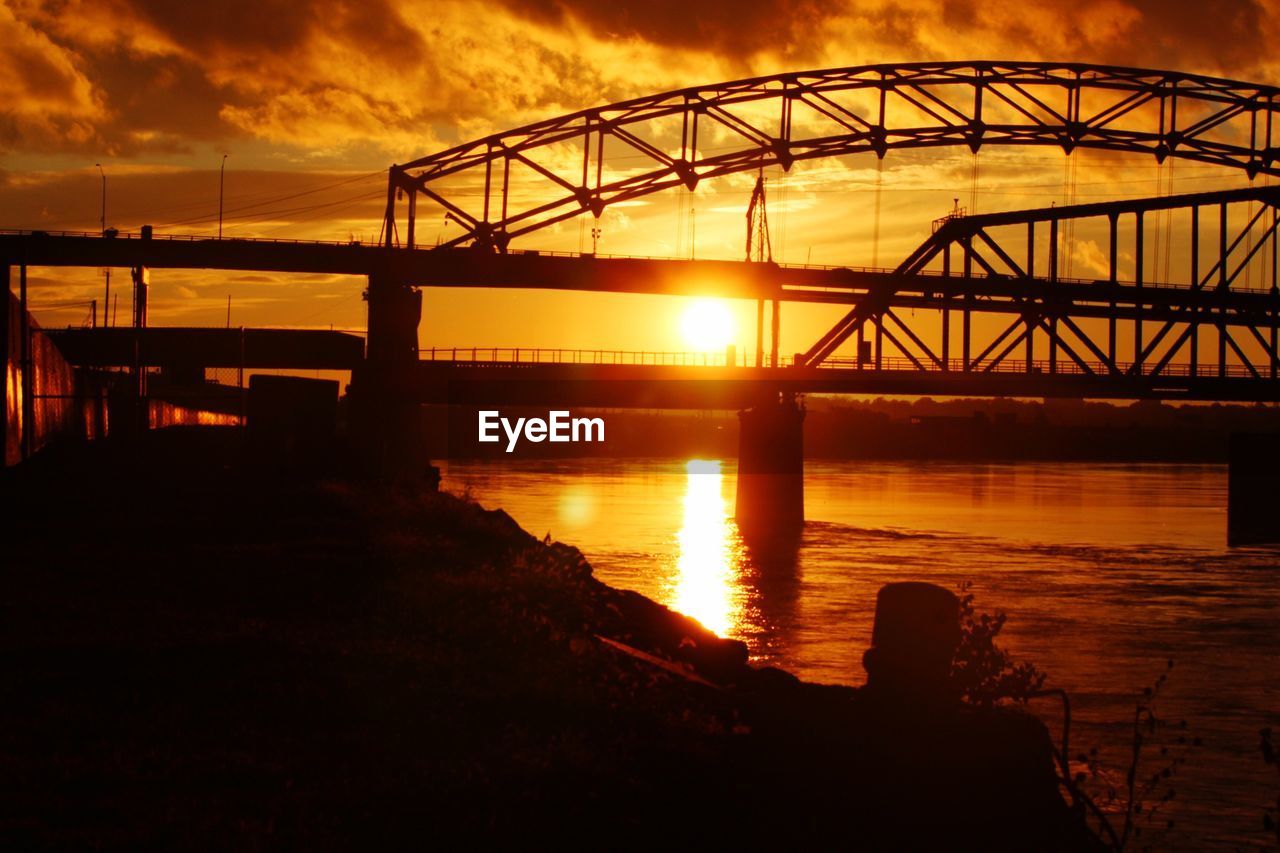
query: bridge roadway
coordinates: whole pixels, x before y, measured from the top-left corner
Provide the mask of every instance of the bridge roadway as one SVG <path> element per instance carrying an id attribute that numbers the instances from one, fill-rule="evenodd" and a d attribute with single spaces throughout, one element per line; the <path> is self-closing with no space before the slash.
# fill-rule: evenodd
<path id="1" fill-rule="evenodd" d="M 1004 313 L 1021 300 L 1051 301 L 1066 306 L 1074 317 L 1157 320 L 1186 319 L 1181 309 L 1239 311 L 1264 315 L 1274 310 L 1278 296 L 1266 290 L 1199 290 L 1181 286 L 1068 279 L 1021 278 L 981 275 L 896 274 L 888 269 L 780 265 L 767 262 L 621 257 L 521 251 L 499 254 L 473 249 L 410 249 L 351 243 L 157 236 L 148 240 L 129 233 L 110 238 L 81 233 L 0 232 L 0 264 L 60 267 L 148 267 L 152 269 L 201 269 L 387 277 L 401 284 L 429 287 L 483 287 L 722 297 L 841 304 L 857 303 L 872 291 L 888 293 L 891 307 L 938 309 L 947 296 L 953 309 Z"/>
<path id="2" fill-rule="evenodd" d="M 620 408 L 744 409 L 781 392 L 804 394 L 914 395 L 981 397 L 1151 399 L 1194 401 L 1280 402 L 1280 378 L 1256 377 L 1242 366 L 1232 365 L 1219 377 L 1217 365 L 1200 365 L 1201 374 L 1193 377 L 1184 367 L 1174 374 L 1117 376 L 1103 373 L 1101 364 L 1093 375 L 1074 364 L 1058 364 L 1051 375 L 1048 362 L 1033 362 L 1029 373 L 1025 361 L 1005 360 L 990 370 L 966 372 L 959 360 L 948 364 L 948 370 L 921 369 L 906 359 L 884 359 L 880 369 L 837 358 L 820 367 L 798 366 L 756 367 L 667 363 L 590 363 L 502 360 L 471 360 L 420 359 L 399 390 L 405 397 L 427 404 L 564 406 Z"/>
<path id="3" fill-rule="evenodd" d="M 1273 289 L 1215 288 L 993 275 L 941 275 L 860 268 L 798 267 L 756 262 L 564 255 L 529 251 L 502 254 L 474 249 L 414 249 L 351 243 L 117 235 L 0 232 L 0 266 L 144 266 L 153 269 L 216 269 L 305 274 L 345 274 L 387 280 L 399 286 L 492 287 L 681 295 L 855 304 L 872 298 L 874 311 L 900 307 L 1025 316 L 1038 306 L 1069 317 L 1136 321 L 1271 322 L 1280 310 L 1280 293 Z M 562 402 L 577 405 L 709 408 L 740 408 L 768 389 L 805 393 L 906 394 L 1090 398 L 1277 401 L 1276 362 L 1262 368 L 1201 366 L 1194 377 L 1185 365 L 1166 364 L 1157 377 L 1097 365 L 1094 370 L 1061 356 L 1053 368 L 998 359 L 994 369 L 967 371 L 952 358 L 944 371 L 927 358 L 896 368 L 869 369 L 831 358 L 821 367 L 719 368 L 666 365 L 614 365 L 498 363 L 411 363 L 394 381 L 402 398 L 431 402 Z"/>

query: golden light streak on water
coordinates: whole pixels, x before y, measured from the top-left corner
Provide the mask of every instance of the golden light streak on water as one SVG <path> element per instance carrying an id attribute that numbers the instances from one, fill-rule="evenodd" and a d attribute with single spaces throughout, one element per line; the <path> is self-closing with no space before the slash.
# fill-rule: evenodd
<path id="1" fill-rule="evenodd" d="M 722 636 L 730 635 L 743 619 L 745 594 L 741 587 L 738 568 L 741 563 L 741 543 L 723 494 L 724 481 L 719 460 L 694 460 L 686 464 L 687 482 L 683 502 L 683 524 L 677 535 L 677 570 L 674 593 L 670 601 L 672 608 L 697 620 L 708 629 Z"/>
<path id="2" fill-rule="evenodd" d="M 589 524 L 595 519 L 597 504 L 594 494 L 586 488 L 575 488 L 566 488 L 561 494 L 558 501 L 558 518 L 566 530 L 577 530 Z"/>

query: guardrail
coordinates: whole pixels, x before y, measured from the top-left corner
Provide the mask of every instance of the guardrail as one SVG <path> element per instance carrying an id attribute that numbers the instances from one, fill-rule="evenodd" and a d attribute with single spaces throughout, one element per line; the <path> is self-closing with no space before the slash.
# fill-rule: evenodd
<path id="1" fill-rule="evenodd" d="M 145 238 L 141 232 L 117 231 L 109 235 L 100 232 L 60 230 L 22 229 L 0 229 L 0 235 L 12 236 L 93 238 L 117 240 L 155 240 L 191 242 L 204 241 L 338 246 L 353 246 L 369 248 L 382 248 L 381 243 L 353 240 L 343 241 L 253 237 L 222 237 L 203 235 L 153 233 Z M 587 253 L 561 250 L 514 249 L 509 254 L 521 256 L 618 260 L 673 261 L 697 261 L 691 258 L 675 258 L 667 256 L 628 254 Z M 891 273 L 892 268 L 860 267 L 841 265 L 788 264 L 777 263 L 779 269 L 825 271 L 846 270 L 858 272 Z M 393 247 L 398 251 L 433 251 L 436 247 L 419 245 L 412 248 L 401 246 Z M 710 260 L 736 262 L 736 259 L 706 259 Z"/>
<path id="2" fill-rule="evenodd" d="M 515 364 L 568 364 L 707 367 L 747 367 L 745 353 L 741 359 L 736 356 L 732 365 L 727 362 L 725 352 L 714 353 L 702 352 L 601 350 L 504 347 L 439 348 L 421 349 L 419 353 L 420 360 Z"/>
<path id="3" fill-rule="evenodd" d="M 222 237 L 198 235 L 170 234 L 153 234 L 146 238 L 139 232 L 118 232 L 112 235 L 105 235 L 100 232 L 32 230 L 26 229 L 0 229 L 0 236 L 57 237 L 94 238 L 108 240 L 122 240 L 188 242 L 255 243 L 377 247 L 377 244 L 354 241 L 341 241 L 307 240 L 288 238 L 236 237 Z"/>
<path id="4" fill-rule="evenodd" d="M 517 347 L 435 347 L 419 351 L 421 361 L 490 365 L 608 365 L 754 369 L 754 353 L 735 353 L 732 363 L 727 360 L 728 353 L 606 350 Z M 968 368 L 970 373 L 1057 375 L 1114 375 L 1103 362 L 1084 362 L 1088 369 L 1073 360 L 1060 358 L 1053 364 L 1047 359 L 1025 360 L 1007 358 L 997 363 L 978 363 Z M 861 362 L 852 357 L 831 357 L 821 363 L 817 369 L 859 370 L 869 372 L 897 372 L 966 373 L 963 359 L 949 359 L 944 366 L 924 357 L 917 363 L 905 357 L 882 357 L 878 367 L 874 360 Z M 1193 373 L 1190 363 L 1168 363 L 1156 374 L 1149 373 L 1153 363 L 1145 363 L 1142 371 L 1134 372 L 1134 362 L 1116 362 L 1117 371 L 1123 375 L 1179 378 L 1200 377 L 1255 378 L 1270 379 L 1269 367 L 1258 368 L 1258 377 L 1247 365 L 1229 364 L 1221 371 L 1216 363 L 1199 363 Z M 777 367 L 795 368 L 794 356 L 781 356 Z"/>

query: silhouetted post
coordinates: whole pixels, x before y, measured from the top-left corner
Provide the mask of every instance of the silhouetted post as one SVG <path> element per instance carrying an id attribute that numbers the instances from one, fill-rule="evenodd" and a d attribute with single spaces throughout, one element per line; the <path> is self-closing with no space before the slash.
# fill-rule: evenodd
<path id="1" fill-rule="evenodd" d="M 9 396 L 11 391 L 10 384 L 7 380 L 12 353 L 11 320 L 11 302 L 12 298 L 10 281 L 11 269 L 8 259 L 0 260 L 0 281 L 3 285 L 3 304 L 0 308 L 0 342 L 4 354 L 6 379 L 3 392 L 4 414 L 0 434 L 4 450 L 4 464 L 7 465 L 17 461 L 11 458 L 10 449 L 11 438 L 9 416 L 11 409 Z"/>
<path id="2" fill-rule="evenodd" d="M 221 240 L 223 236 L 223 207 L 225 179 L 225 164 L 228 156 L 225 152 L 222 156 L 220 171 L 219 194 L 219 212 L 218 239 Z"/>
<path id="3" fill-rule="evenodd" d="M 148 323 L 149 268 L 141 266 L 131 268 L 131 276 L 134 288 L 133 295 L 133 326 L 138 329 L 145 328 Z"/>
<path id="4" fill-rule="evenodd" d="M 339 391 L 338 381 L 288 376 L 256 375 L 250 378 L 246 410 L 246 448 L 255 467 L 259 470 L 312 474 L 328 470 L 332 466 Z"/>
<path id="5" fill-rule="evenodd" d="M 100 163 L 95 165 L 99 170 L 101 178 L 101 210 L 100 219 L 101 233 L 105 236 L 106 228 L 105 222 L 106 200 L 106 179 L 104 170 Z"/>
<path id="6" fill-rule="evenodd" d="M 792 531 L 802 526 L 804 518 L 803 458 L 803 423 L 805 411 L 794 395 L 784 393 L 739 413 L 739 456 L 736 499 L 736 517 L 740 525 L 755 532 Z"/>
<path id="7" fill-rule="evenodd" d="M 960 642 L 959 601 L 955 594 L 937 585 L 921 582 L 898 582 L 885 585 L 878 591 L 871 647 L 864 653 L 863 662 L 867 675 L 867 692 L 877 698 L 890 701 L 904 710 L 947 703 L 957 699 L 950 685 L 951 666 Z"/>
<path id="8" fill-rule="evenodd" d="M 133 429 L 140 434 L 149 428 L 149 404 L 147 398 L 147 366 L 142 350 L 142 330 L 146 328 L 148 323 L 149 269 L 143 266 L 131 267 L 131 277 L 133 284 L 133 331 L 134 351 L 133 366 L 134 408 L 134 418 Z"/>
<path id="9" fill-rule="evenodd" d="M 1243 545 L 1280 543 L 1280 495 L 1277 491 L 1277 485 L 1280 481 L 1280 433 L 1238 433 L 1230 437 L 1228 484 L 1228 544 L 1232 546 Z"/>
<path id="10" fill-rule="evenodd" d="M 420 428 L 419 407 L 414 387 L 418 357 L 417 333 L 422 300 L 420 291 L 389 275 L 370 275 L 366 298 L 368 305 L 368 333 L 365 363 L 352 377 L 353 418 L 357 441 L 368 472 L 379 476 L 414 477 L 425 473 L 427 465 Z"/>
<path id="11" fill-rule="evenodd" d="M 24 460 L 31 456 L 34 445 L 35 418 L 34 409 L 34 373 L 32 359 L 32 333 L 27 290 L 27 267 L 25 263 L 19 265 L 19 322 L 21 365 L 22 421 L 21 432 L 21 455 Z"/>

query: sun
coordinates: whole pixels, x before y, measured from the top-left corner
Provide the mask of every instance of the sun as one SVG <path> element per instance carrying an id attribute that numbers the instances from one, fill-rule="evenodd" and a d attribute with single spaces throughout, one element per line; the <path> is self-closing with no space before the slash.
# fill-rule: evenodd
<path id="1" fill-rule="evenodd" d="M 733 339 L 734 329 L 733 317 L 727 305 L 722 300 L 711 298 L 699 298 L 690 303 L 681 316 L 681 332 L 686 345 L 695 350 L 708 352 L 724 350 Z"/>

